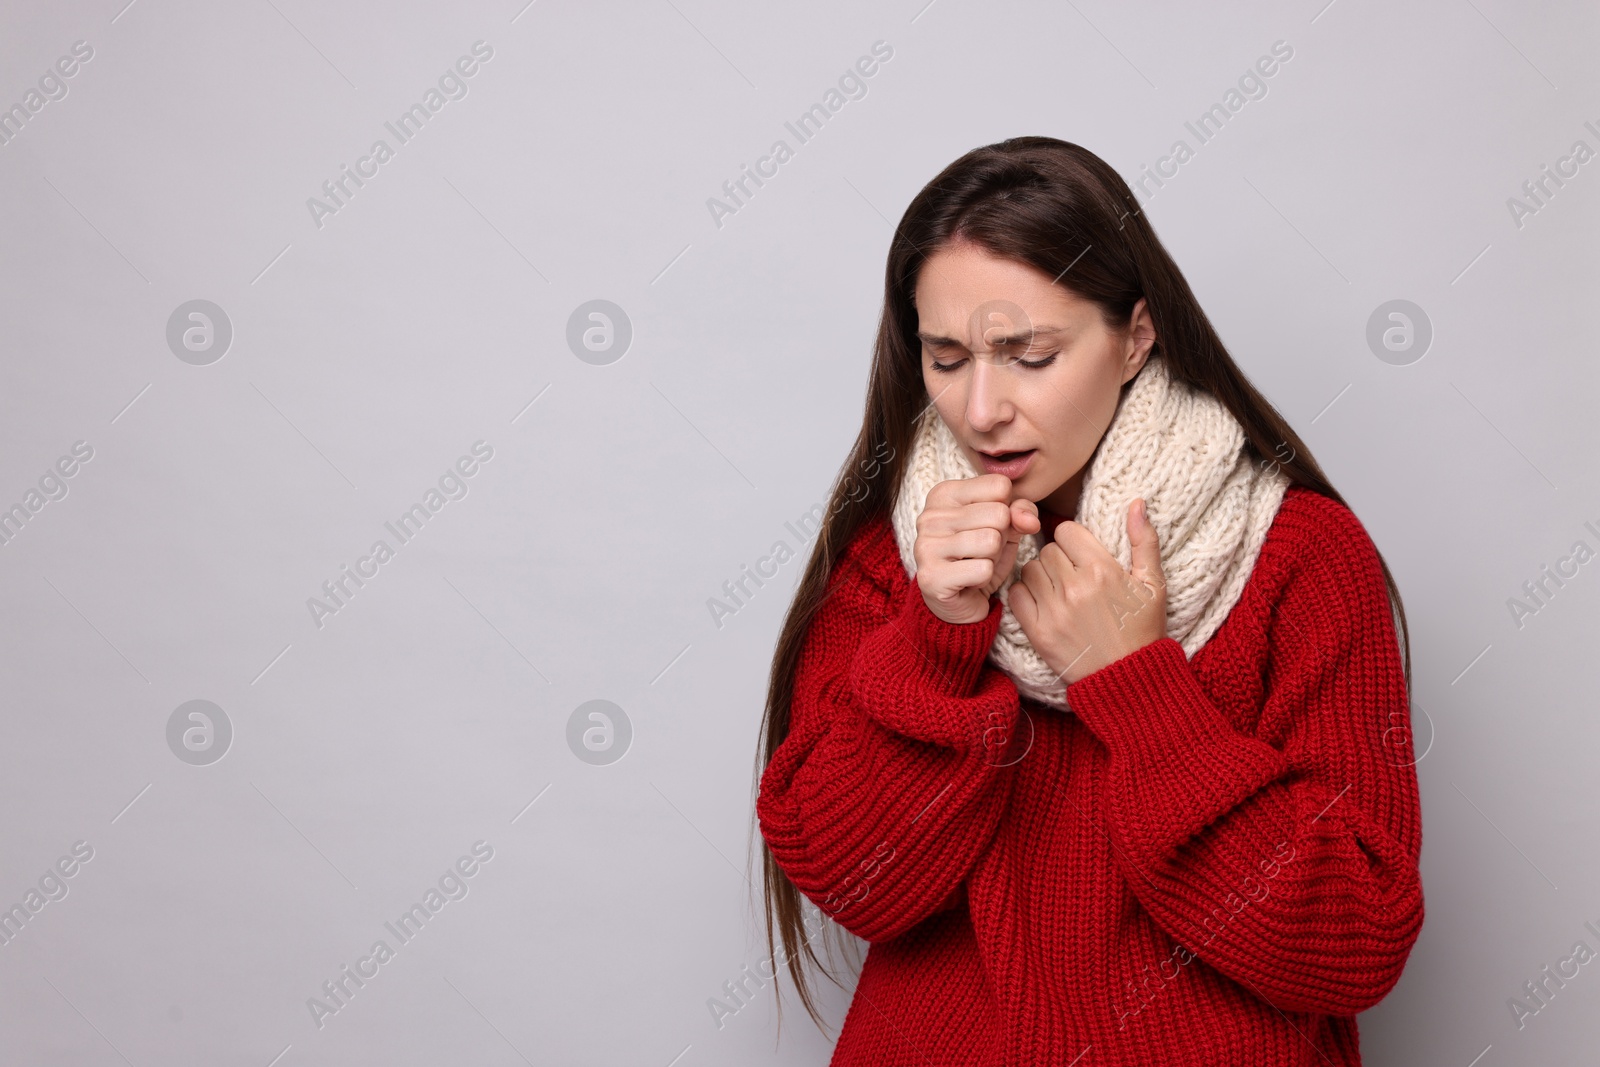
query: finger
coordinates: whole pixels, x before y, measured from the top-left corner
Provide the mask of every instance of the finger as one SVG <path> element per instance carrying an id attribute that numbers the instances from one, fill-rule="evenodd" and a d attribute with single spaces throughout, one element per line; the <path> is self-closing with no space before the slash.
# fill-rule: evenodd
<path id="1" fill-rule="evenodd" d="M 1025 631 L 1032 629 L 1038 616 L 1038 605 L 1033 593 L 1025 579 L 1012 584 L 1008 596 L 1008 606 Z"/>
<path id="2" fill-rule="evenodd" d="M 944 536 L 962 531 L 987 528 L 997 529 L 1003 532 L 1012 525 L 1012 509 L 1004 502 L 988 501 L 959 505 L 927 506 L 919 517 L 919 533 L 931 536 Z"/>
<path id="3" fill-rule="evenodd" d="M 940 577 L 940 585 L 947 585 L 946 589 L 939 591 L 953 597 L 965 589 L 983 586 L 992 579 L 994 572 L 994 563 L 985 557 L 950 561 L 944 565 Z"/>
<path id="4" fill-rule="evenodd" d="M 990 501 L 1007 502 L 1011 494 L 1012 481 L 1002 474 L 985 474 L 973 478 L 948 480 L 936 484 L 929 494 L 927 503 L 931 506 L 948 507 Z"/>
<path id="5" fill-rule="evenodd" d="M 1024 499 L 1020 499 L 1011 503 L 1010 508 L 1010 521 L 1013 528 L 1024 534 L 1038 534 L 1043 530 L 1037 503 Z"/>
<path id="6" fill-rule="evenodd" d="M 1001 551 L 997 557 L 996 566 L 997 573 L 1010 574 L 1014 567 L 1020 547 L 1020 536 L 1008 536 Z"/>
<path id="7" fill-rule="evenodd" d="M 1057 595 L 1061 587 L 1060 576 L 1052 572 L 1048 564 L 1044 562 L 1044 556 L 1042 552 L 1040 557 L 1031 561 L 1021 569 L 1020 580 L 1027 585 L 1030 591 L 1037 599 L 1046 600 Z"/>
<path id="8" fill-rule="evenodd" d="M 1131 548 L 1131 574 L 1137 579 L 1151 585 L 1165 586 L 1165 582 L 1162 565 L 1158 533 L 1146 512 L 1145 501 L 1141 498 L 1136 498 L 1129 508 L 1127 525 Z"/>
<path id="9" fill-rule="evenodd" d="M 1006 549 L 1006 536 L 992 527 L 981 527 L 930 540 L 930 545 L 936 558 L 950 561 L 977 558 L 995 559 Z"/>
<path id="10" fill-rule="evenodd" d="M 1054 542 L 1062 551 L 1074 569 L 1086 567 L 1103 558 L 1115 559 L 1086 527 L 1073 520 L 1064 520 L 1056 527 Z"/>
<path id="11" fill-rule="evenodd" d="M 1043 547 L 1035 561 L 1047 577 L 1053 590 L 1060 591 L 1075 578 L 1076 569 L 1059 544 L 1052 542 Z"/>

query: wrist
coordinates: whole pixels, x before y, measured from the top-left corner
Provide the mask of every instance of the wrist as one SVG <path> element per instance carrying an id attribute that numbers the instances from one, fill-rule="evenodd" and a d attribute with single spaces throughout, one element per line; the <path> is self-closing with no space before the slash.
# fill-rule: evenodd
<path id="1" fill-rule="evenodd" d="M 998 598 L 992 593 L 986 595 L 982 601 L 969 597 L 946 603 L 923 592 L 921 596 L 923 604 L 934 618 L 948 625 L 963 626 L 984 622 L 993 614 Z"/>

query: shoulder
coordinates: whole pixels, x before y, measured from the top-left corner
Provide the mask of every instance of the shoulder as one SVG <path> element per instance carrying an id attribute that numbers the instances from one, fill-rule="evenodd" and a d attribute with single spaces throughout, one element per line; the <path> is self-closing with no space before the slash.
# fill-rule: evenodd
<path id="1" fill-rule="evenodd" d="M 1368 614 L 1376 605 L 1387 604 L 1387 588 L 1378 549 L 1364 525 L 1348 506 L 1307 487 L 1294 484 L 1287 489 L 1258 556 L 1250 584 L 1257 586 L 1257 592 L 1273 602 L 1291 599 L 1333 617 L 1326 621 L 1353 621 L 1336 617 Z"/>
<path id="2" fill-rule="evenodd" d="M 839 554 L 833 569 L 835 579 L 852 575 L 856 581 L 866 580 L 885 594 L 910 581 L 899 553 L 899 549 L 889 515 L 878 514 L 867 520 L 855 533 Z"/>
<path id="3" fill-rule="evenodd" d="M 810 605 L 804 624 L 802 675 L 806 675 L 806 664 L 825 662 L 824 674 L 838 674 L 833 658 L 853 654 L 842 650 L 856 647 L 867 631 L 893 618 L 898 606 L 905 604 L 909 580 L 900 564 L 896 539 L 887 516 L 874 516 L 868 519 L 839 547 L 826 554 L 828 571 L 823 594 Z"/>
<path id="4" fill-rule="evenodd" d="M 1350 564 L 1368 556 L 1376 558 L 1377 549 L 1365 526 L 1347 505 L 1303 485 L 1291 485 L 1286 491 L 1263 544 L 1261 558 L 1279 565 L 1305 567 L 1321 559 L 1334 559 Z"/>

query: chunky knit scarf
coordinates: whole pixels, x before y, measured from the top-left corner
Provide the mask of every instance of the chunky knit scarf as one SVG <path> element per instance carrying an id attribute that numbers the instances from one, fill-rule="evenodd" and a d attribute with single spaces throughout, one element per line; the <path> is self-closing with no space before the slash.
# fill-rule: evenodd
<path id="1" fill-rule="evenodd" d="M 1142 496 L 1158 536 L 1167 592 L 1166 631 L 1190 657 L 1212 637 L 1239 598 L 1290 480 L 1273 464 L 1255 464 L 1246 449 L 1244 429 L 1215 396 L 1171 380 L 1164 357 L 1153 355 L 1122 393 L 1113 420 L 1089 462 L 1075 516 L 1126 570 L 1132 559 L 1126 524 L 1129 503 Z M 916 523 L 930 490 L 941 481 L 979 476 L 935 408 L 928 407 L 914 427 L 912 449 L 892 513 L 892 522 L 906 573 L 915 577 Z M 1021 694 L 1068 711 L 1064 684 L 1038 655 L 1009 607 L 1009 591 L 1026 564 L 1039 556 L 1036 535 L 1022 536 L 1012 572 L 998 591 L 1005 611 L 988 660 L 1013 678 Z"/>

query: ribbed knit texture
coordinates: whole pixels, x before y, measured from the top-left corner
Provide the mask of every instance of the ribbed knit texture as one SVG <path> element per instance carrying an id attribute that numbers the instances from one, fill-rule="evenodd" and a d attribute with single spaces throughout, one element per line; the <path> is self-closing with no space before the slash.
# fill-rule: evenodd
<path id="1" fill-rule="evenodd" d="M 1212 636 L 1239 597 L 1289 481 L 1275 464 L 1258 464 L 1246 448 L 1245 430 L 1222 403 L 1210 394 L 1172 380 L 1164 357 L 1152 356 L 1121 392 L 1113 419 L 1087 466 L 1075 517 L 1127 570 L 1133 557 L 1126 526 L 1129 503 L 1142 496 L 1159 539 L 1166 590 L 1166 631 L 1191 657 Z M 976 477 L 978 473 L 935 408 L 929 406 L 917 424 L 891 516 L 900 556 L 908 574 L 914 576 L 917 521 L 931 489 L 941 481 Z M 989 655 L 993 664 L 1011 676 L 1021 694 L 1065 710 L 1065 682 L 1041 658 L 1008 606 L 1010 589 L 1044 542 L 1033 534 L 1021 537 L 1012 571 L 998 590 L 1003 616 Z"/>
<path id="2" fill-rule="evenodd" d="M 985 621 L 950 625 L 932 614 L 903 566 L 886 516 L 866 526 L 834 567 L 829 596 L 808 631 L 793 694 L 791 730 L 764 771 L 756 811 L 773 857 L 806 896 L 871 945 L 831 1063 L 837 1067 L 984 1065 L 1343 1067 L 1360 1064 L 1355 1014 L 1378 1003 L 1398 980 L 1423 921 L 1418 793 L 1399 647 L 1376 550 L 1361 523 L 1343 506 L 1301 486 L 1288 489 L 1233 611 L 1192 659 L 1167 636 L 1069 685 L 1070 714 L 1020 696 L 1012 678 L 985 661 L 1002 613 L 997 595 Z"/>

